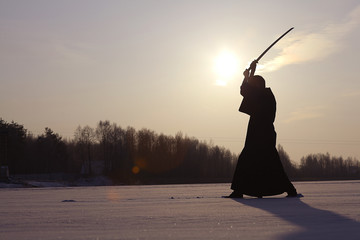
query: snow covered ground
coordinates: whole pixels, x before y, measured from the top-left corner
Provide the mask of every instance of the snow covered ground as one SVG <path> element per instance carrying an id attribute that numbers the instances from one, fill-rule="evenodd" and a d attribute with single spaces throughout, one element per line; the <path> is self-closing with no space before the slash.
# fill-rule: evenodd
<path id="1" fill-rule="evenodd" d="M 360 181 L 334 181 L 332 182 L 294 182 L 295 187 L 306 197 L 300 198 L 285 198 L 285 195 L 260 199 L 248 198 L 236 200 L 221 198 L 221 196 L 230 194 L 229 184 L 168 185 L 152 186 L 131 186 L 52 188 L 0 188 L 0 240 L 41 239 L 198 239 L 267 239 L 299 240 L 312 239 L 321 240 L 360 239 Z"/>

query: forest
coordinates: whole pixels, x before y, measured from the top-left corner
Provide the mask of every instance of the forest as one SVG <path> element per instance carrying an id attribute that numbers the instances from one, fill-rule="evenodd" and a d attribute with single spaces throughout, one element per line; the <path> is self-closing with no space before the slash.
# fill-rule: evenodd
<path id="1" fill-rule="evenodd" d="M 73 138 L 67 141 L 47 127 L 42 134 L 35 136 L 29 132 L 24 126 L 13 121 L 7 122 L 0 118 L 0 166 L 8 166 L 10 175 L 25 174 L 47 174 L 58 173 L 71 178 L 90 177 L 97 175 L 107 176 L 116 184 L 154 184 L 177 183 L 203 183 L 230 182 L 237 162 L 237 155 L 224 148 L 185 135 L 179 132 L 174 136 L 160 134 L 145 128 L 137 130 L 132 127 L 123 128 L 115 123 L 108 121 L 99 121 L 95 128 L 88 126 L 79 126 L 75 129 Z M 360 162 L 356 159 L 330 156 L 328 153 L 310 154 L 302 158 L 299 164 L 294 163 L 280 144 L 277 148 L 285 170 L 291 180 L 325 180 L 360 179 Z"/>

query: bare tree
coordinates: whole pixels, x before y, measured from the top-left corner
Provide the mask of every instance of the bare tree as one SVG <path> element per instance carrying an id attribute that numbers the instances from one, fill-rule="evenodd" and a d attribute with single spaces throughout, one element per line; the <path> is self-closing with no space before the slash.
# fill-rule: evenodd
<path id="1" fill-rule="evenodd" d="M 75 131 L 74 138 L 75 136 L 75 141 L 81 152 L 86 152 L 86 154 L 81 154 L 87 156 L 84 156 L 84 161 L 87 167 L 87 168 L 89 175 L 92 175 L 93 171 L 92 170 L 92 163 L 91 165 L 92 159 L 91 148 L 95 142 L 96 141 L 96 137 L 94 129 L 87 125 L 88 126 L 83 127 L 79 126 L 78 127 Z"/>
<path id="2" fill-rule="evenodd" d="M 111 169 L 110 149 L 111 136 L 112 132 L 112 127 L 109 121 L 108 120 L 104 121 L 100 121 L 97 126 L 96 131 L 96 136 L 102 148 L 104 165 L 105 169 L 105 173 L 109 173 Z"/>

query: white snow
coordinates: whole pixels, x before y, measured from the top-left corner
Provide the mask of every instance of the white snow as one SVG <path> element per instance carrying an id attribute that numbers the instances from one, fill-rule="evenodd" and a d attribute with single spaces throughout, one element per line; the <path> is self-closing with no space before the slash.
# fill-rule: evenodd
<path id="1" fill-rule="evenodd" d="M 295 188 L 305 196 L 301 198 L 285 198 L 285 194 L 279 196 L 260 199 L 248 198 L 236 200 L 221 198 L 222 195 L 227 195 L 231 192 L 228 184 L 167 185 L 149 186 L 124 186 L 56 188 L 0 188 L 0 240 L 27 239 L 184 239 L 264 239 L 269 240 L 273 239 L 294 240 L 314 239 L 319 240 L 360 239 L 360 181 L 332 181 L 330 182 L 294 182 Z"/>

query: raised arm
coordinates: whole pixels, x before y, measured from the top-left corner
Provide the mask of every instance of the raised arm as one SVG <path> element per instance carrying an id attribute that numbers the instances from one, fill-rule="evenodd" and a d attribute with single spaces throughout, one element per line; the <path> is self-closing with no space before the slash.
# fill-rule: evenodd
<path id="1" fill-rule="evenodd" d="M 244 83 L 248 83 L 250 77 L 254 76 L 254 75 L 256 68 L 257 60 L 254 60 L 250 65 L 250 67 L 244 70 L 246 71 L 243 72 L 244 78 L 244 79 L 241 86 L 244 84 Z M 242 90 L 241 92 L 241 88 L 240 86 L 240 94 L 243 95 Z"/>

